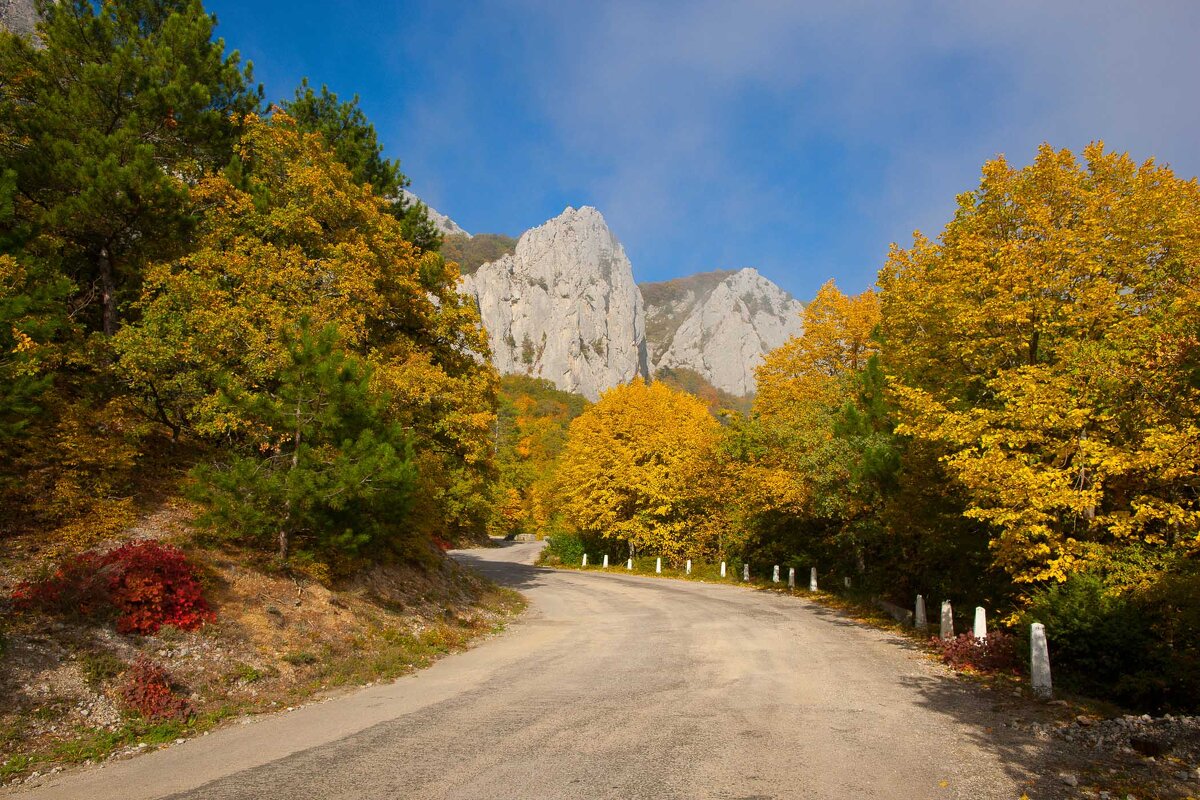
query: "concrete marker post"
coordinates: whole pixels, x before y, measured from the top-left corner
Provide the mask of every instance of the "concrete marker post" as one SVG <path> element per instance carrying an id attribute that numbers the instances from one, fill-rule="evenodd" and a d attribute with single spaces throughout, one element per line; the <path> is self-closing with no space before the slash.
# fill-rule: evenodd
<path id="1" fill-rule="evenodd" d="M 810 571 L 810 576 L 809 591 L 818 591 L 817 569 L 813 566 Z"/>
<path id="2" fill-rule="evenodd" d="M 780 583 L 780 569 L 779 565 L 775 565 L 773 569 L 772 583 Z"/>
<path id="3" fill-rule="evenodd" d="M 1034 695 L 1040 699 L 1047 700 L 1052 698 L 1053 692 L 1047 640 L 1045 632 L 1045 626 L 1041 623 L 1032 623 L 1030 632 L 1031 658 L 1031 682 Z"/>
<path id="4" fill-rule="evenodd" d="M 955 636 L 951 601 L 944 599 L 941 609 L 940 636 L 944 639 L 953 639 Z"/>
<path id="5" fill-rule="evenodd" d="M 627 561 L 627 570 L 632 570 L 633 568 L 633 561 L 630 557 Z"/>
<path id="6" fill-rule="evenodd" d="M 689 558 L 686 562 L 685 573 L 686 575 L 690 575 L 692 570 L 692 562 Z"/>
<path id="7" fill-rule="evenodd" d="M 582 566 L 586 567 L 588 564 L 588 557 L 586 553 L 584 553 L 582 559 Z"/>
<path id="8" fill-rule="evenodd" d="M 978 640 L 987 639 L 986 612 L 983 607 L 976 607 L 973 630 L 974 638 Z"/>
<path id="9" fill-rule="evenodd" d="M 750 569 L 748 563 L 744 564 L 743 575 L 743 581 L 749 581 L 750 577 Z"/>
<path id="10" fill-rule="evenodd" d="M 851 578 L 849 577 L 844 577 L 844 585 L 846 589 L 850 589 L 851 587 Z"/>
<path id="11" fill-rule="evenodd" d="M 602 568 L 607 569 L 609 565 L 609 557 L 606 553 L 603 558 Z"/>
<path id="12" fill-rule="evenodd" d="M 722 561 L 720 565 L 720 574 L 721 578 L 726 578 L 726 562 Z"/>
<path id="13" fill-rule="evenodd" d="M 788 589 L 795 589 L 795 568 L 789 566 L 788 577 Z"/>
<path id="14" fill-rule="evenodd" d="M 662 570 L 662 561 L 660 556 L 656 560 L 656 574 L 661 574 Z"/>
<path id="15" fill-rule="evenodd" d="M 927 619 L 925 601 L 922 595 L 918 594 L 916 598 L 914 621 L 914 627 L 923 631 L 927 626 Z"/>

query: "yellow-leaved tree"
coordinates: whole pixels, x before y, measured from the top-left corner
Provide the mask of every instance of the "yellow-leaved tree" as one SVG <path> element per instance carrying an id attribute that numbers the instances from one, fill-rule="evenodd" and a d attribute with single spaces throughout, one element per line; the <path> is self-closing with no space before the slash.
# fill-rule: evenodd
<path id="1" fill-rule="evenodd" d="M 881 276 L 886 367 L 900 410 L 900 432 L 940 447 L 944 463 L 968 493 L 967 515 L 992 525 L 994 557 L 1019 582 L 1060 580 L 1115 545 L 1130 543 L 1195 552 L 1200 545 L 1200 186 L 1151 161 L 1140 165 L 1098 143 L 1085 148 L 1082 165 L 1071 152 L 1043 146 L 1031 166 L 1017 170 L 1001 157 L 985 165 L 979 189 L 959 196 L 957 213 L 936 243 L 918 234 L 911 249 L 894 248 Z"/>
<path id="2" fill-rule="evenodd" d="M 582 532 L 626 542 L 632 554 L 660 555 L 674 562 L 722 554 L 727 533 L 718 514 L 720 499 L 714 462 L 721 428 L 701 400 L 657 382 L 636 381 L 610 390 L 572 422 L 558 473 L 567 516 Z"/>
<path id="3" fill-rule="evenodd" d="M 833 436 L 832 414 L 838 410 L 848 395 L 847 376 L 861 372 L 878 349 L 871 336 L 880 319 L 879 296 L 871 289 L 853 297 L 843 294 L 832 280 L 824 284 L 802 313 L 804 331 L 767 355 L 756 370 L 757 392 L 753 406 L 754 424 L 751 432 L 758 441 L 758 447 L 748 447 L 741 475 L 742 497 L 752 512 L 773 511 L 792 514 L 805 512 L 814 500 L 815 487 L 835 468 L 829 461 L 827 446 Z"/>
<path id="4" fill-rule="evenodd" d="M 194 249 L 181 259 L 153 265 L 146 274 L 135 321 L 114 337 L 121 373 L 142 403 L 145 413 L 175 433 L 228 441 L 249 438 L 268 450 L 279 446 L 279 432 L 258 429 L 243 412 L 250 400 L 231 403 L 229 397 L 251 398 L 272 388 L 294 360 L 288 341 L 302 319 L 310 331 L 335 330 L 339 347 L 367 363 L 375 393 L 389 399 L 387 417 L 412 436 L 419 484 L 410 518 L 414 529 L 431 536 L 452 537 L 465 532 L 481 533 L 488 513 L 486 483 L 492 473 L 492 434 L 497 380 L 475 306 L 459 293 L 457 267 L 406 242 L 400 223 L 368 184 L 357 182 L 319 134 L 304 133 L 289 116 L 277 111 L 270 119 L 247 116 L 233 167 L 200 181 L 192 195 L 201 213 Z"/>

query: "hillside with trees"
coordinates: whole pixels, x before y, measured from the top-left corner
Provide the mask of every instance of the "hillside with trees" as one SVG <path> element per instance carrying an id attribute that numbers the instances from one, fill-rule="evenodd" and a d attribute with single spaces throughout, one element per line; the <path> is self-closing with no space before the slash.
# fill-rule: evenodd
<path id="1" fill-rule="evenodd" d="M 992 609 L 1006 625 L 1044 621 L 1063 685 L 1140 709 L 1194 710 L 1200 706 L 1200 426 L 1200 342 L 1200 188 L 1153 161 L 1140 164 L 1097 143 L 1078 155 L 1044 146 L 1024 169 L 1000 159 L 985 163 L 979 188 L 959 195 L 957 212 L 936 240 L 918 233 L 910 248 L 895 246 L 879 273 L 877 288 L 848 297 L 830 281 L 804 310 L 804 333 L 768 355 L 757 371 L 758 392 L 749 415 L 728 417 L 726 426 L 700 424 L 694 406 L 672 401 L 666 386 L 612 390 L 573 424 L 564 457 L 564 496 L 576 539 L 561 534 L 546 553 L 550 561 L 585 552 L 660 556 L 677 567 L 686 558 L 784 565 L 849 579 L 857 594 L 909 607 L 917 594 Z"/>
<path id="2" fill-rule="evenodd" d="M 498 383 L 476 309 L 458 290 L 458 269 L 436 252 L 442 243 L 418 204 L 404 202 L 400 190 L 408 183 L 397 162 L 384 158 L 374 129 L 356 103 L 303 83 L 291 100 L 267 107 L 250 69 L 214 35 L 215 22 L 199 1 L 42 3 L 35 39 L 0 31 L 0 575 L 0 651 L 12 654 L 3 673 L 1 778 L 26 771 L 64 748 L 63 737 L 91 737 L 100 756 L 162 724 L 194 731 L 222 707 L 251 710 L 267 705 L 232 696 L 221 673 L 243 668 L 245 682 L 273 683 L 275 700 L 399 672 L 469 640 L 513 608 L 515 601 L 445 562 L 441 547 L 484 539 L 492 515 Z M 77 703 L 107 709 L 100 725 L 68 715 L 54 725 L 29 724 L 32 719 L 59 719 L 63 698 L 22 691 L 52 671 L 98 665 Z M 184 700 L 164 632 L 206 656 L 207 672 L 186 675 L 194 701 Z M 441 645 L 397 631 L 436 631 Z M 204 636 L 225 636 L 223 647 L 203 647 Z M 367 667 L 333 675 L 356 658 Z M 33 644 L 51 630 L 55 647 Z M 254 599 L 291 594 L 295 603 Z M 113 623 L 125 640 L 106 639 Z M 354 609 L 339 624 L 337 607 Z"/>
<path id="3" fill-rule="evenodd" d="M 1200 710 L 1200 185 L 1096 143 L 1079 154 L 1042 146 L 1027 167 L 992 159 L 939 234 L 894 246 L 868 290 L 848 295 L 830 280 L 802 310 L 803 331 L 762 357 L 753 398 L 732 395 L 692 368 L 673 366 L 647 381 L 636 316 L 573 345 L 576 365 L 623 347 L 629 367 L 594 404 L 537 377 L 498 374 L 475 300 L 462 292 L 462 277 L 515 250 L 516 240 L 500 235 L 441 236 L 359 105 L 305 79 L 291 97 L 269 105 L 248 64 L 225 48 L 200 0 L 40 1 L 36 38 L 0 31 L 0 612 L 0 781 L 53 762 L 98 760 L 123 747 L 203 731 L 236 712 L 268 710 L 346 685 L 401 675 L 499 625 L 521 602 L 447 560 L 446 548 L 524 534 L 549 538 L 546 562 L 564 564 L 587 552 L 681 564 L 781 565 L 849 581 L 852 598 L 910 605 L 917 594 L 990 609 L 1003 628 L 1046 622 L 1061 685 L 1140 711 Z M 628 308 L 639 296 L 624 252 L 596 209 L 582 208 L 553 230 L 590 232 L 596 272 L 619 262 Z M 641 287 L 647 300 L 666 307 L 725 284 L 748 269 Z M 559 341 L 527 337 L 506 342 L 527 369 Z M 612 308 L 583 280 L 580 291 L 599 320 Z M 779 339 L 755 338 L 754 362 Z M 581 319 L 567 301 L 554 319 Z M 509 310 L 514 291 L 490 295 Z M 657 317 L 663 336 L 680 325 Z"/>

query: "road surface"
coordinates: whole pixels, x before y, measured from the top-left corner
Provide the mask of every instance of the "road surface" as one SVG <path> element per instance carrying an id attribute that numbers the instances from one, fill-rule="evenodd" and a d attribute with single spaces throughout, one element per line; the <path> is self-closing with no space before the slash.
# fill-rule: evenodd
<path id="1" fill-rule="evenodd" d="M 459 552 L 456 557 L 528 596 L 531 610 L 505 633 L 465 653 L 448 657 L 420 673 L 327 702 L 231 727 L 146 756 L 57 777 L 27 797 L 138 800 L 143 798 L 324 800 L 370 798 L 538 799 L 543 798 L 891 798 L 1017 799 L 1037 750 L 1014 734 L 1002 737 L 997 699 L 947 675 L 899 637 L 854 623 L 842 615 L 801 599 L 731 586 L 595 572 L 554 571 L 530 566 L 539 544 L 518 544 L 502 548 Z"/>

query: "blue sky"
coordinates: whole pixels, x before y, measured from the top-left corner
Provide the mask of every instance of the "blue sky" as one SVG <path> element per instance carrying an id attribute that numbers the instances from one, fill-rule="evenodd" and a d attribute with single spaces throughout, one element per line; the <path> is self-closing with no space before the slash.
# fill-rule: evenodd
<path id="1" fill-rule="evenodd" d="M 1095 138 L 1140 160 L 1153 156 L 1190 178 L 1198 173 L 1200 2 L 1158 2 L 837 2 L 500 0 L 488 3 L 278 0 L 207 0 L 227 44 L 251 60 L 270 98 L 288 97 L 303 76 L 348 97 L 357 93 L 391 157 L 400 159 L 414 191 L 472 232 L 520 233 L 573 205 L 598 206 L 629 253 L 638 281 L 661 280 L 711 269 L 753 266 L 804 300 L 831 276 L 847 291 L 870 286 L 891 242 L 907 243 L 916 228 L 935 235 L 950 216 L 955 194 L 977 185 L 980 164 L 999 152 L 1024 165 L 1041 141 L 1077 150 Z"/>

